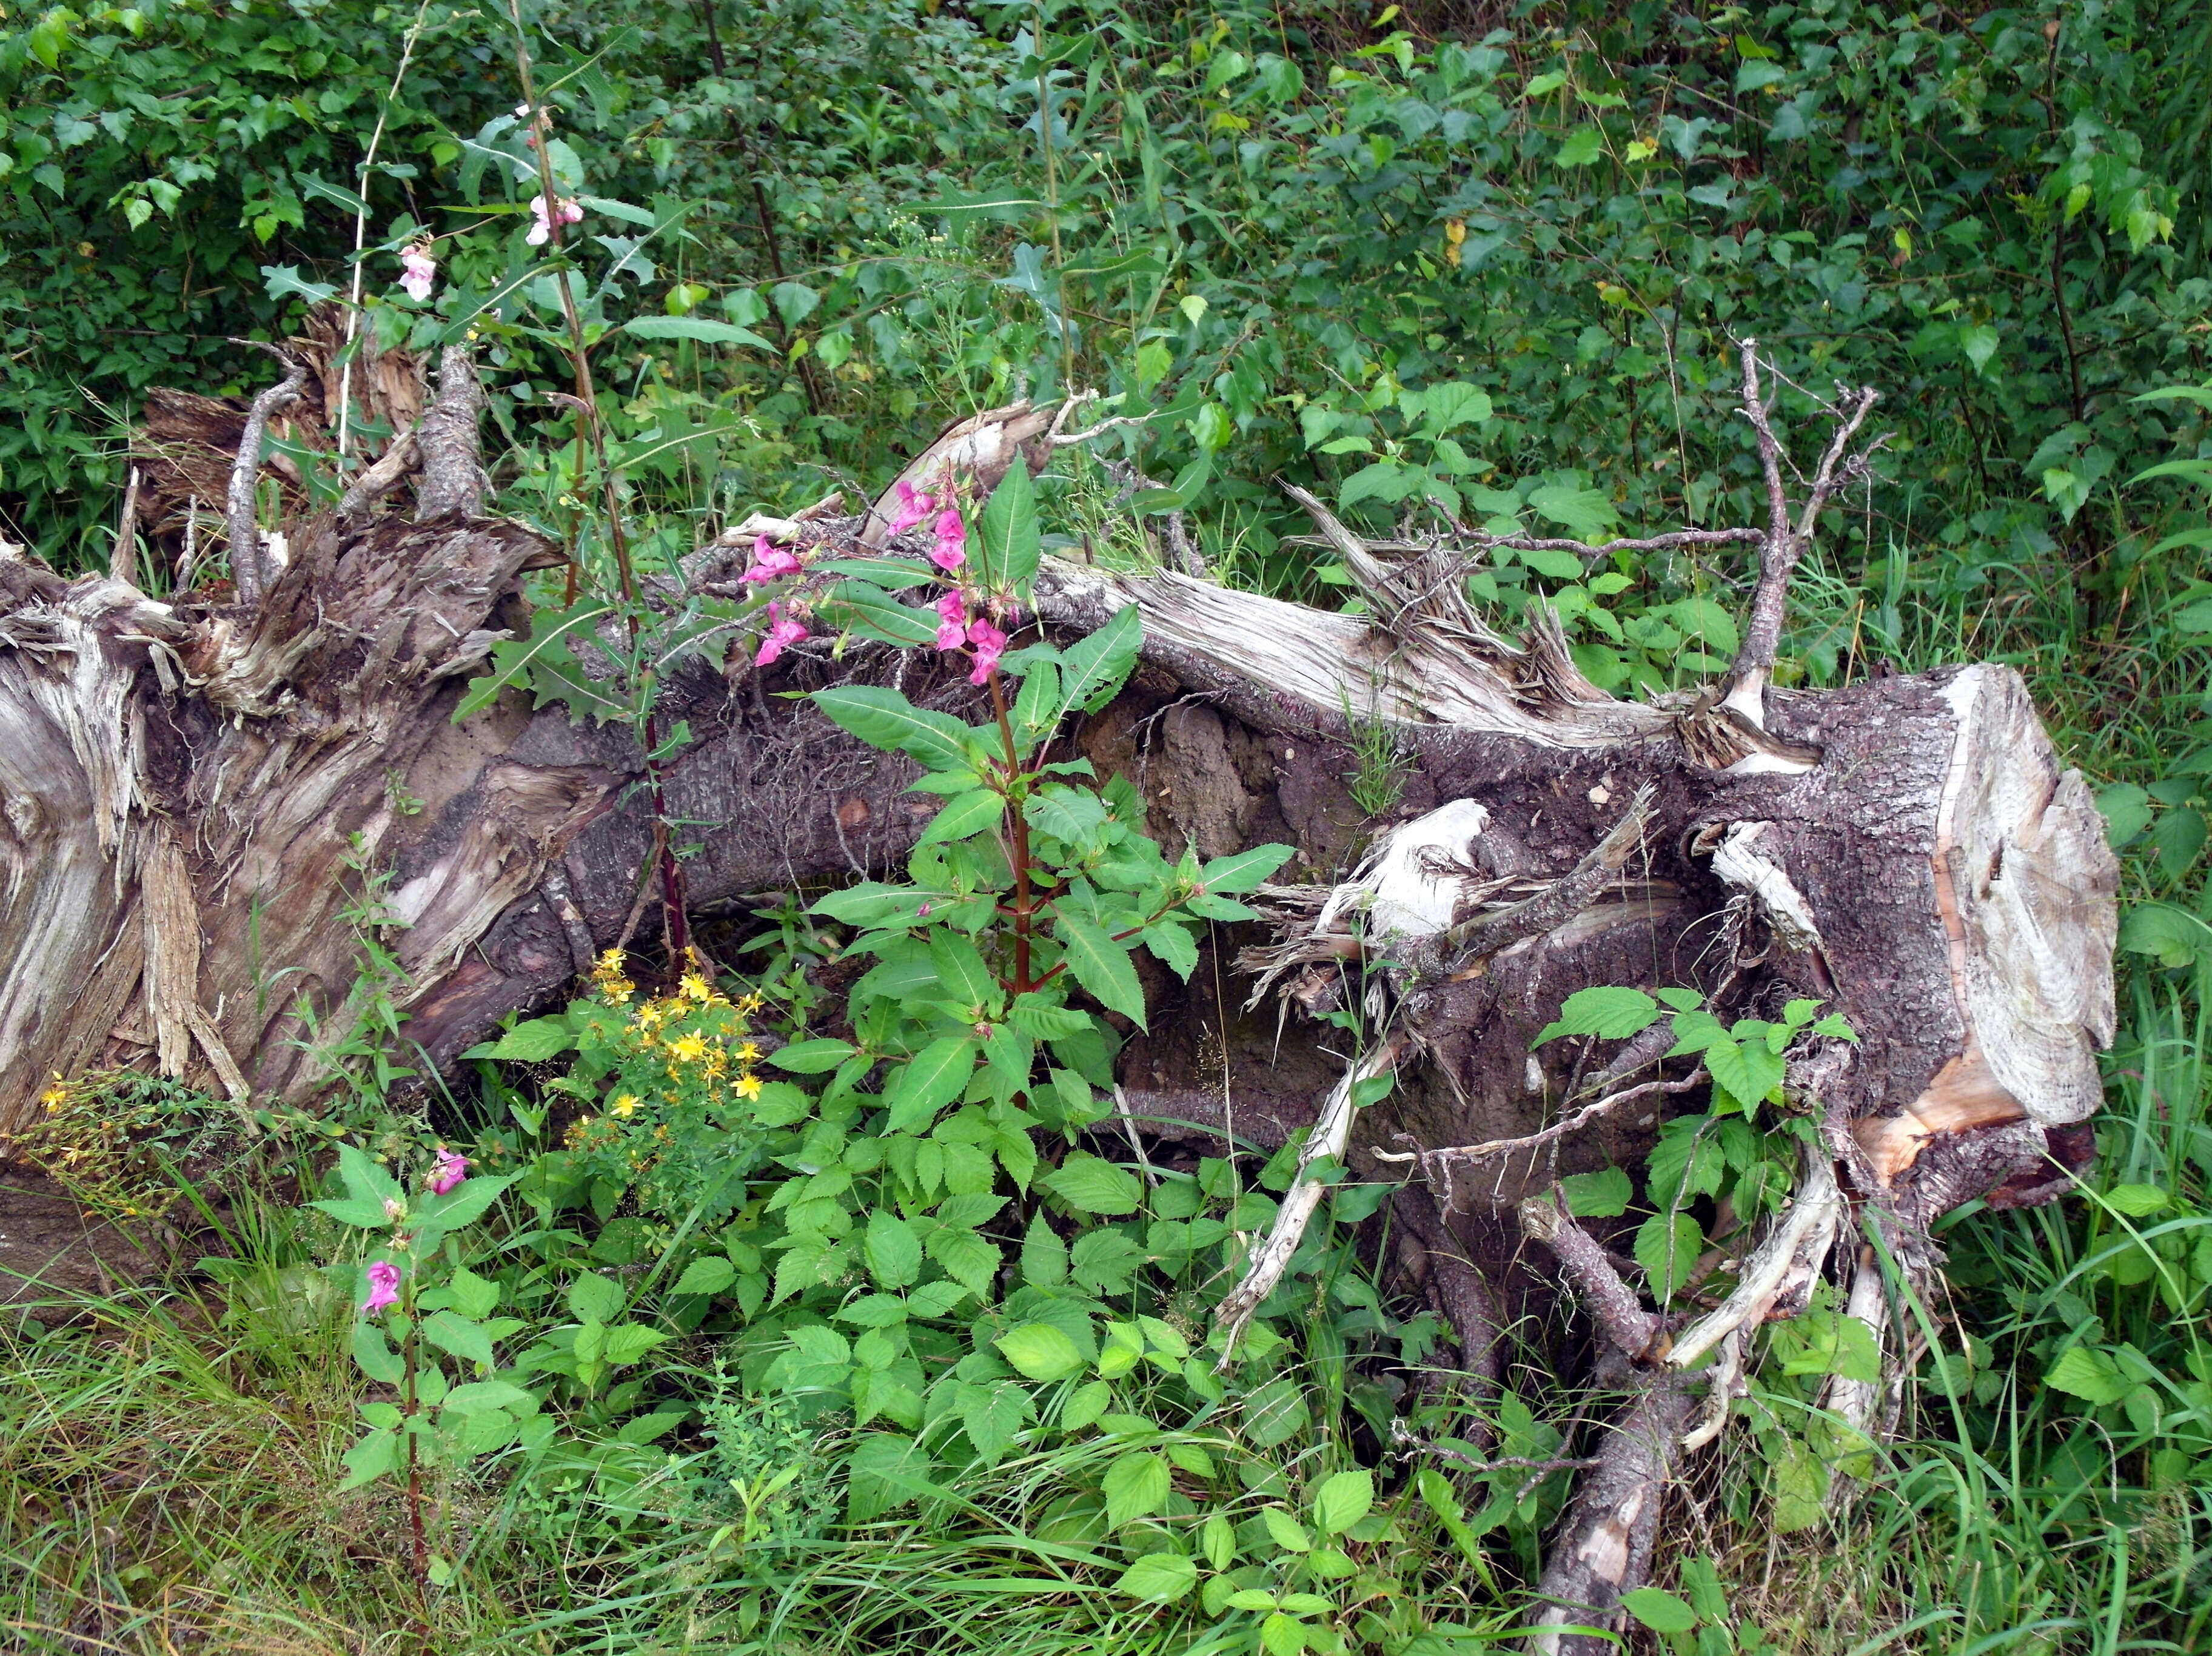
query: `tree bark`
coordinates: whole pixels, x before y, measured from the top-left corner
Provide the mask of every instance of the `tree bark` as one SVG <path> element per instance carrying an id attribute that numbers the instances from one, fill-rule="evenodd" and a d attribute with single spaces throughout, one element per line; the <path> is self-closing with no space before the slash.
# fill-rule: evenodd
<path id="1" fill-rule="evenodd" d="M 1560 1173 L 1638 1160 L 1670 1103 L 1700 1083 L 1650 1041 L 1533 1040 L 1573 991 L 1598 984 L 1695 988 L 1724 1019 L 1812 995 L 1850 1020 L 1857 1042 L 1809 1041 L 1793 1052 L 1787 1086 L 1826 1146 L 1811 1178 L 1880 1215 L 1884 1245 L 1910 1273 L 1933 1269 L 1932 1220 L 1977 1196 L 1999 1206 L 2049 1199 L 2087 1162 L 2100 1087 L 2094 1053 L 2112 1038 L 2116 867 L 2086 784 L 2057 760 L 2017 673 L 1976 664 L 1814 692 L 1763 689 L 1769 661 L 1740 661 L 1734 695 L 1618 701 L 1588 683 L 1546 612 L 1512 642 L 1465 603 L 1454 545 L 1366 542 L 1301 496 L 1368 598 L 1366 615 L 1328 614 L 1166 572 L 1139 575 L 1050 561 L 1037 586 L 1041 625 L 1076 634 L 1135 604 L 1145 618 L 1144 667 L 1118 701 L 1066 738 L 1100 770 L 1133 777 L 1163 839 L 1209 855 L 1286 839 L 1305 884 L 1269 892 L 1280 935 L 1218 935 L 1186 983 L 1150 966 L 1155 1015 L 1118 1060 L 1125 1105 L 1145 1131 L 1272 1148 L 1314 1123 L 1359 1176 L 1413 1182 L 1399 1201 L 1475 1384 L 1495 1384 L 1497 1331 L 1560 1270 L 1640 1388 L 1563 1529 L 1547 1587 L 1604 1625 L 1639 1574 L 1698 1384 L 1717 1392 L 1756 1323 L 1798 1307 L 1823 1273 L 1849 1286 L 1851 1312 L 1886 1324 L 1881 1283 L 1832 1209 L 1749 1237 L 1730 1325 L 1684 1330 L 1617 1280 L 1576 1222 L 1528 1220 Z M 561 556 L 517 524 L 477 516 L 472 379 L 445 363 L 438 405 L 416 427 L 424 521 L 371 514 L 404 471 L 291 533 L 291 556 L 257 606 L 192 594 L 164 604 L 108 575 L 69 580 L 0 548 L 0 1133 L 19 1129 L 52 1077 L 124 1064 L 158 1068 L 246 1100 L 312 1102 L 332 1079 L 319 1048 L 387 995 L 419 1069 L 446 1067 L 505 1014 L 553 1000 L 635 923 L 653 830 L 637 800 L 641 759 L 618 729 L 585 729 L 514 693 L 458 724 L 453 711 L 495 642 L 527 629 L 520 575 Z M 694 739 L 666 768 L 667 813 L 701 840 L 687 871 L 695 910 L 888 867 L 909 849 L 934 804 L 903 791 L 915 767 L 860 747 L 741 666 L 678 673 L 662 706 Z M 1231 956 L 1243 945 L 1303 1014 L 1364 999 L 1382 1020 L 1359 1074 L 1396 1073 L 1395 1092 L 1363 1110 L 1320 1032 L 1249 1002 Z M 928 658 L 807 642 L 773 670 L 778 691 L 873 673 L 922 703 L 973 715 L 975 692 Z M 908 475 L 927 489 L 969 460 L 1042 462 L 1059 429 L 1027 406 L 958 424 Z M 771 532 L 836 549 L 881 543 L 889 513 L 830 519 L 826 505 Z M 1401 802 L 1378 821 L 1355 805 L 1350 781 L 1390 751 Z M 691 561 L 695 584 L 731 580 L 750 524 Z M 1574 1573 L 1595 1547 L 1621 1568 Z M 1803 535 L 1766 536 L 1793 562 Z M 1668 1365 L 1677 1338 L 1704 1366 Z"/>

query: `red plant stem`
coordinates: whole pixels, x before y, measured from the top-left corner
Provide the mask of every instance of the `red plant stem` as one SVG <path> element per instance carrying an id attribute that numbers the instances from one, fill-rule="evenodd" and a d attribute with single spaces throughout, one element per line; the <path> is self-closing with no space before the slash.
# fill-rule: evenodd
<path id="1" fill-rule="evenodd" d="M 1012 909 L 1015 929 L 1015 995 L 1027 992 L 1037 986 L 1030 980 L 1032 918 L 1035 906 L 1031 896 L 1031 854 L 1028 824 L 1019 802 L 1010 798 L 1015 898 Z M 1021 765 L 1000 673 L 994 665 L 988 674 L 989 690 L 1006 760 L 1009 789 Z"/>
<path id="2" fill-rule="evenodd" d="M 581 321 L 562 263 L 564 239 L 556 186 L 535 91 L 519 0 L 508 0 L 518 79 L 534 134 L 549 246 L 568 337 L 578 409 L 580 451 L 585 427 L 588 427 L 622 596 L 628 636 L 634 661 L 641 648 L 639 594 L 621 514 L 614 476 L 606 461 L 604 435 Z M 638 681 L 648 800 L 654 817 L 653 855 L 661 884 L 670 977 L 684 971 L 690 953 L 687 904 L 683 873 L 668 832 L 663 764 L 654 756 L 661 744 L 660 721 L 653 703 L 654 673 L 647 667 Z"/>

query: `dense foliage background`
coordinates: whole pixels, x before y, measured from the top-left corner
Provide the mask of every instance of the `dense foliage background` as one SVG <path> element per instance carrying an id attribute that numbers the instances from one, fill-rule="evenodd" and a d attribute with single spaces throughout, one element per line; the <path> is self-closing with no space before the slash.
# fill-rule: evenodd
<path id="1" fill-rule="evenodd" d="M 1185 512 L 1223 579 L 1328 603 L 1342 583 L 1273 484 L 1290 478 L 1378 526 L 1410 502 L 1588 534 L 1759 521 L 1750 435 L 1733 417 L 1735 336 L 1757 335 L 1808 393 L 1839 379 L 1880 386 L 1893 438 L 1878 483 L 1830 515 L 1788 640 L 1787 673 L 1807 683 L 1973 656 L 2019 665 L 2128 846 L 2130 963 L 2102 1166 L 2119 1196 L 1950 1232 L 1970 1364 L 1937 1370 L 1923 1428 L 1838 1537 L 1826 1585 L 1867 1610 L 1835 1649 L 1901 1628 L 1895 1648 L 2184 1649 L 2205 1627 L 2207 1464 L 2176 1447 L 2212 1419 L 2200 1061 L 2208 908 L 2201 882 L 2212 539 L 2202 511 L 2209 397 L 2144 396 L 2211 376 L 2212 10 L 2180 0 L 2007 7 L 1860 3 L 1444 5 L 1365 12 L 1315 5 L 760 3 L 708 6 L 525 5 L 561 179 L 581 198 L 584 316 L 647 556 L 674 556 L 750 506 L 803 503 L 841 482 L 878 487 L 951 416 L 1091 387 L 1132 424 L 1099 447 L 1153 480 L 1139 509 Z M 267 367 L 230 337 L 278 338 L 355 275 L 380 338 L 426 346 L 472 330 L 485 342 L 502 505 L 574 545 L 594 532 L 573 490 L 558 291 L 531 263 L 514 64 L 498 16 L 447 4 L 153 3 L 132 9 L 15 10 L 0 22 L 0 526 L 64 569 L 105 563 L 121 489 L 123 428 L 149 385 L 252 392 Z M 1627 689 L 1698 682 L 1729 649 L 1748 568 L 1739 554 L 1620 561 L 1594 576 L 1535 553 L 1476 575 L 1477 591 L 1510 618 L 1538 590 L 1559 607 L 1591 677 Z M 1715 1537 L 1735 1590 L 1802 1599 L 1813 1586 L 1747 1535 Z M 1048 529 L 1095 530 L 1111 486 L 1082 468 L 1045 492 Z M 400 292 L 398 249 L 429 236 L 440 272 L 427 301 Z"/>

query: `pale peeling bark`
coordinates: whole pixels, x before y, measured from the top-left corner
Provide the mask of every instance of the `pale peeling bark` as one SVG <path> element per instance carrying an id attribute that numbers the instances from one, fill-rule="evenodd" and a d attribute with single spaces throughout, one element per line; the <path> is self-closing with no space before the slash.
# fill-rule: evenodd
<path id="1" fill-rule="evenodd" d="M 2085 784 L 2060 764 L 2016 673 L 1978 665 L 1809 693 L 1771 690 L 1756 659 L 1719 693 L 1626 703 L 1589 684 L 1547 615 L 1510 641 L 1466 601 L 1456 544 L 1365 542 L 1307 496 L 1308 508 L 1369 600 L 1366 616 L 1328 614 L 1193 580 L 1049 561 L 1037 585 L 1043 625 L 1064 637 L 1139 606 L 1146 662 L 1119 701 L 1068 734 L 1068 752 L 1133 778 L 1170 846 L 1214 855 L 1273 839 L 1298 845 L 1297 881 L 1261 894 L 1279 930 L 1218 937 L 1187 983 L 1150 972 L 1151 1029 L 1129 1032 L 1113 1133 L 1271 1148 L 1310 1128 L 1305 1163 L 1340 1158 L 1358 1177 L 1406 1180 L 1407 1264 L 1445 1315 L 1477 1388 L 1495 1375 L 1498 1330 L 1531 1311 L 1557 1326 L 1560 1279 L 1588 1311 L 1631 1395 L 1556 1537 L 1544 1589 L 1561 1614 L 1617 1627 L 1619 1594 L 1643 1579 L 1676 1459 L 1720 1431 L 1760 1323 L 1796 1312 L 1826 1279 L 1881 1333 L 1888 1303 L 1844 1220 L 1848 1204 L 1873 1213 L 1908 1281 L 1931 1280 L 1930 1221 L 1966 1199 L 2048 1200 L 2088 1156 L 2098 1048 L 2111 1038 L 2116 867 Z M 258 606 L 154 601 L 106 576 L 66 581 L 18 557 L 0 569 L 0 1135 L 21 1124 L 51 1075 L 137 1063 L 246 1100 L 311 1100 L 330 1082 L 311 1039 L 354 1015 L 364 925 L 382 916 L 410 1038 L 443 1066 L 505 1014 L 562 996 L 592 953 L 630 935 L 651 833 L 626 734 L 582 728 L 513 694 L 459 725 L 450 715 L 494 642 L 527 624 L 518 577 L 560 555 L 515 525 L 474 516 L 471 378 L 441 375 L 441 403 L 337 512 L 291 527 L 291 557 Z M 1612 1237 L 1568 1219 L 1549 1200 L 1559 1174 L 1641 1158 L 1661 1117 L 1703 1083 L 1660 1039 L 1533 1041 L 1571 993 L 1597 984 L 1696 988 L 1721 1016 L 1769 1015 L 1790 995 L 1819 997 L 1855 1026 L 1857 1044 L 1812 1040 L 1790 1056 L 1789 1096 L 1822 1128 L 1793 1209 L 1737 1239 L 1739 1288 L 1694 1323 L 1650 1305 L 1607 1261 Z M 972 715 L 975 692 L 933 657 L 805 643 L 760 681 L 746 661 L 678 674 L 663 709 L 696 738 L 666 774 L 667 813 L 703 843 L 687 874 L 697 908 L 893 865 L 932 813 L 908 762 L 864 750 L 781 691 L 874 673 L 927 704 Z M 1048 455 L 1066 413 L 1019 407 L 958 423 L 907 472 L 924 489 Z M 846 551 L 880 541 L 883 514 L 839 519 L 835 497 L 790 519 L 740 525 L 689 563 L 684 577 L 708 590 L 733 580 L 758 533 Z M 1267 1300 L 1322 1192 L 1304 1170 L 1223 1312 L 1233 1326 Z M 1353 722 L 1386 724 L 1402 753 L 1399 811 L 1370 822 L 1351 803 Z M 1881 1429 L 1906 1355 L 1892 1340 L 1885 1379 L 1829 1399 L 1847 1425 Z M 1364 1057 L 1331 1056 L 1305 1017 L 1358 1000 L 1370 1021 Z M 1780 514 L 1771 532 L 1690 531 L 1793 562 L 1814 515 Z M 1231 968 L 1241 946 L 1289 1000 L 1255 1009 Z M 423 523 L 373 514 L 418 464 Z M 1389 1073 L 1396 1090 L 1361 1110 L 1353 1087 Z M 1848 431 L 1821 466 L 1847 468 Z"/>

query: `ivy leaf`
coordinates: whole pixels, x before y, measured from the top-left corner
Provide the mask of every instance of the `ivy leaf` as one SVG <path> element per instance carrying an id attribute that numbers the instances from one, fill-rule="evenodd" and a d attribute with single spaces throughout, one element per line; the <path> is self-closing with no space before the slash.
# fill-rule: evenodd
<path id="1" fill-rule="evenodd" d="M 1054 935 L 1062 946 L 1068 968 L 1078 982 L 1107 1008 L 1127 1016 L 1141 1028 L 1146 1027 L 1144 996 L 1127 946 L 1115 941 L 1105 930 L 1062 912 L 1055 911 Z"/>
<path id="2" fill-rule="evenodd" d="M 1623 1039 L 1640 1032 L 1658 1019 L 1660 1009 L 1656 1000 L 1643 991 L 1627 987 L 1601 986 L 1583 989 L 1567 997 L 1561 1008 L 1559 1018 L 1540 1032 L 1534 1044 L 1541 1045 L 1563 1035 L 1590 1035 L 1607 1039 Z"/>
<path id="3" fill-rule="evenodd" d="M 1119 1592 L 1144 1602 L 1171 1604 L 1187 1598 L 1197 1582 L 1197 1567 L 1192 1560 L 1173 1553 L 1156 1553 L 1139 1557 L 1124 1572 L 1116 1585 Z"/>
<path id="4" fill-rule="evenodd" d="M 1080 1213 L 1120 1217 L 1137 1212 L 1142 1191 L 1136 1178 L 1126 1171 L 1091 1154 L 1078 1152 L 1040 1182 Z"/>

